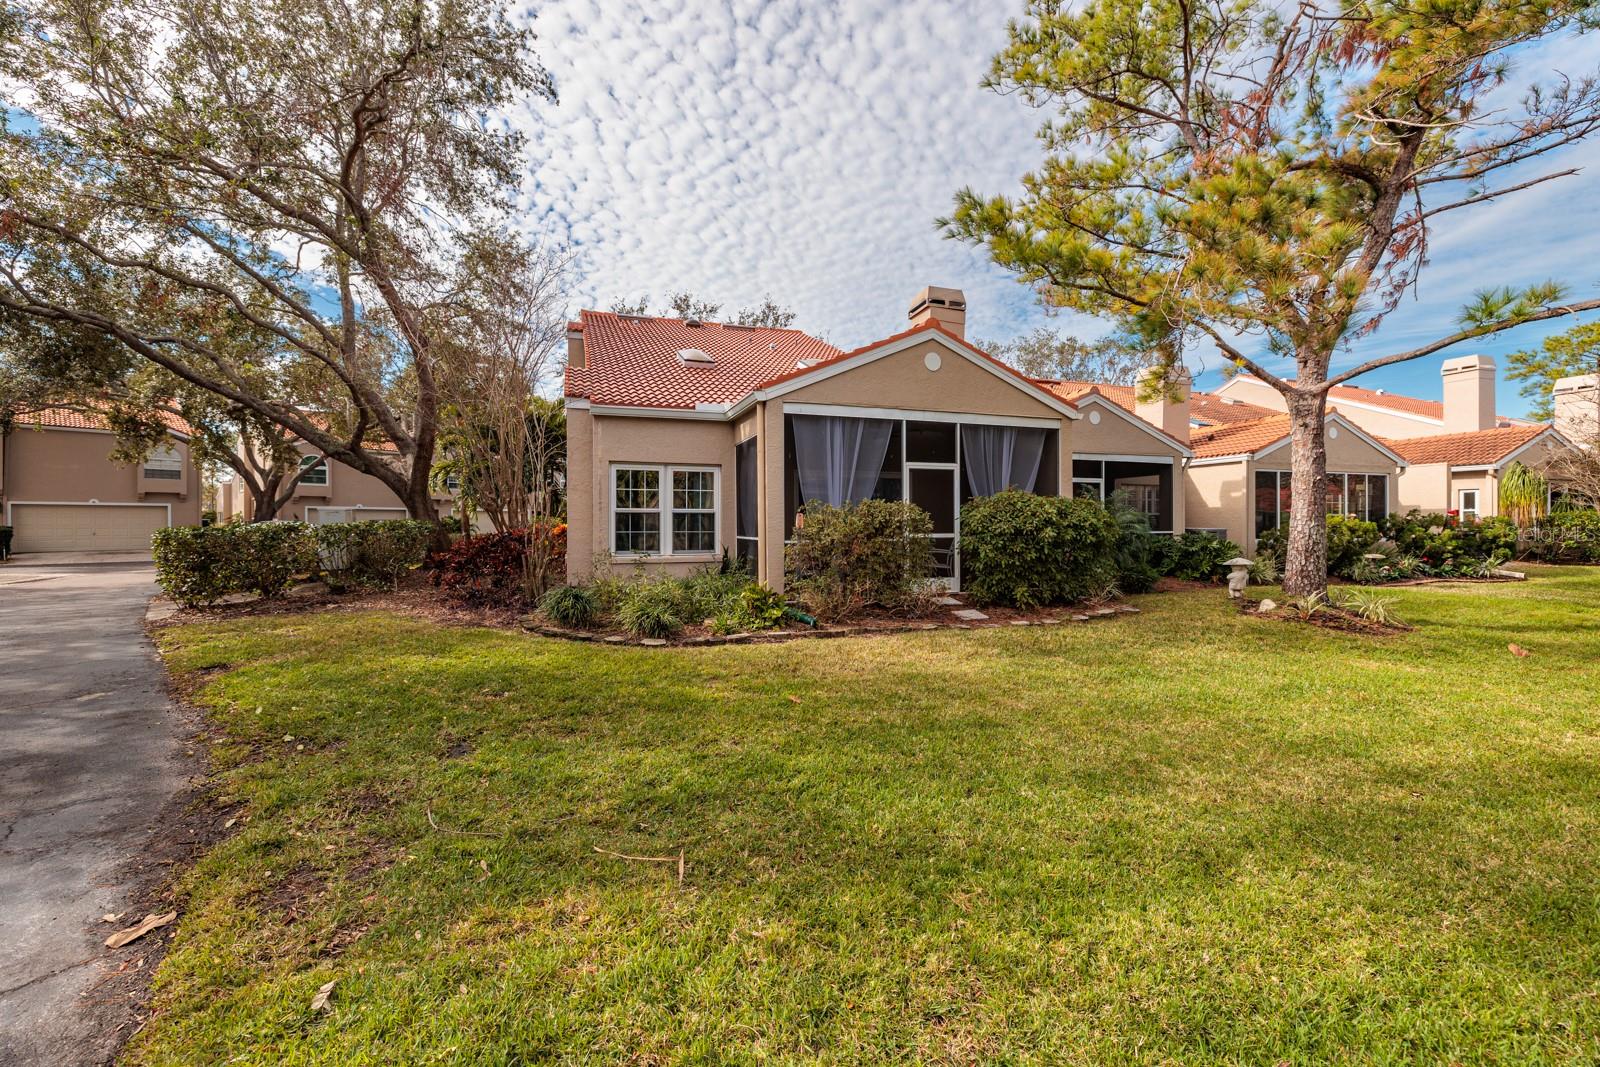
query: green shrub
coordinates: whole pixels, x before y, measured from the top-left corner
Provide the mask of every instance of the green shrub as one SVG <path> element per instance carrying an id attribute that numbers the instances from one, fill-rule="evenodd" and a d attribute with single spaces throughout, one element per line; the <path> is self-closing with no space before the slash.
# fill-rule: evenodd
<path id="1" fill-rule="evenodd" d="M 404 574 L 424 561 L 435 528 L 432 523 L 406 519 L 322 524 L 315 527 L 317 549 L 324 577 L 331 589 L 341 590 L 352 587 L 393 588 Z"/>
<path id="2" fill-rule="evenodd" d="M 1154 562 L 1155 548 L 1155 536 L 1150 532 L 1149 516 L 1144 512 L 1129 505 L 1121 492 L 1113 494 L 1105 506 L 1118 527 L 1118 538 L 1112 553 L 1116 584 L 1124 593 L 1141 593 L 1149 591 L 1160 577 Z"/>
<path id="3" fill-rule="evenodd" d="M 232 533 L 240 527 L 204 527 L 170 526 L 154 531 L 152 549 L 158 581 L 166 595 L 183 607 L 193 607 L 211 603 L 236 591 L 236 572 L 233 563 L 239 541 Z"/>
<path id="4" fill-rule="evenodd" d="M 228 534 L 236 543 L 229 566 L 237 592 L 255 592 L 265 598 L 277 597 L 288 589 L 295 576 L 316 570 L 317 558 L 311 526 L 298 522 L 265 522 L 228 527 Z"/>
<path id="5" fill-rule="evenodd" d="M 1210 581 L 1222 574 L 1226 560 L 1242 555 L 1242 550 L 1234 542 L 1207 532 L 1191 531 L 1174 537 L 1158 540 L 1156 544 L 1155 564 L 1162 574 L 1188 581 Z"/>
<path id="6" fill-rule="evenodd" d="M 681 616 L 689 623 L 697 623 L 712 618 L 736 605 L 741 594 L 751 583 L 749 576 L 738 570 L 722 571 L 718 568 L 705 570 L 675 582 L 679 587 L 678 602 Z"/>
<path id="7" fill-rule="evenodd" d="M 1600 563 L 1600 510 L 1566 508 L 1556 510 L 1540 523 L 1532 541 L 1533 553 L 1539 558 L 1557 562 Z"/>
<path id="8" fill-rule="evenodd" d="M 1358 566 L 1364 562 L 1363 557 L 1372 550 L 1379 540 L 1379 532 L 1377 524 L 1340 514 L 1330 514 L 1326 518 L 1328 574 L 1352 578 Z"/>
<path id="9" fill-rule="evenodd" d="M 1123 531 L 1104 506 L 1093 500 L 1040 496 L 1014 489 L 968 502 L 962 509 L 961 552 L 966 581 L 964 587 L 979 603 L 1011 605 L 1024 608 L 1071 602 L 1103 590 L 1116 580 L 1115 554 Z"/>
<path id="10" fill-rule="evenodd" d="M 932 574 L 931 518 L 910 502 L 867 500 L 840 509 L 814 502 L 807 505 L 786 553 L 792 591 L 815 615 L 827 619 L 842 619 L 873 605 L 896 612 L 919 607 L 924 601 L 925 587 Z"/>
<path id="11" fill-rule="evenodd" d="M 253 592 L 270 599 L 286 591 L 294 576 L 316 567 L 312 528 L 297 521 L 198 527 L 169 527 L 158 530 L 151 541 L 158 581 L 171 599 L 186 607 L 210 604 L 228 595 Z"/>
<path id="12" fill-rule="evenodd" d="M 585 628 L 593 625 L 601 618 L 600 605 L 593 591 L 583 586 L 556 586 L 545 593 L 539 604 L 540 611 L 559 625 L 572 628 Z"/>
<path id="13" fill-rule="evenodd" d="M 630 585 L 623 594 L 617 614 L 618 621 L 625 630 L 636 636 L 648 638 L 670 638 L 683 630 L 685 623 L 682 613 L 683 592 L 679 581 L 671 579 L 643 581 Z"/>
<path id="14" fill-rule="evenodd" d="M 766 586 L 746 580 L 744 587 L 712 616 L 712 629 L 719 634 L 737 633 L 772 629 L 781 624 L 790 610 L 784 595 L 773 591 Z"/>

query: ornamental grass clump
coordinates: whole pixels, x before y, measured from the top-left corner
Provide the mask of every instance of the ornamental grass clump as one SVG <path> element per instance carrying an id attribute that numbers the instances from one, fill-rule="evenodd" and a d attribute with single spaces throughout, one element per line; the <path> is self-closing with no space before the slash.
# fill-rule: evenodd
<path id="1" fill-rule="evenodd" d="M 584 628 L 594 625 L 601 617 L 599 601 L 591 589 L 580 586 L 557 586 L 544 594 L 539 603 L 539 610 L 547 617 L 562 626 L 570 628 Z"/>

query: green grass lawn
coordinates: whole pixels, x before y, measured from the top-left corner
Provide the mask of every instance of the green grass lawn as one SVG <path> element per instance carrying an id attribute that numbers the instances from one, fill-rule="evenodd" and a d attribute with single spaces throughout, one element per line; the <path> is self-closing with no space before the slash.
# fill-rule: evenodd
<path id="1" fill-rule="evenodd" d="M 1144 614 L 1086 624 L 686 650 L 595 647 L 369 613 L 318 613 L 169 628 L 159 638 L 175 672 L 206 672 L 199 697 L 227 738 L 213 752 L 221 790 L 249 818 L 183 879 L 182 927 L 157 977 L 157 1012 L 126 1053 L 130 1063 L 966 1062 L 1595 1062 L 1600 1045 L 1600 570 L 1543 569 L 1525 585 L 1419 587 L 1394 592 L 1415 633 L 1375 640 L 1238 615 L 1218 591 L 1137 597 Z M 688 868 L 610 858 L 595 850 L 686 858 Z M 337 978 L 329 1012 L 311 1012 L 312 995 Z"/>

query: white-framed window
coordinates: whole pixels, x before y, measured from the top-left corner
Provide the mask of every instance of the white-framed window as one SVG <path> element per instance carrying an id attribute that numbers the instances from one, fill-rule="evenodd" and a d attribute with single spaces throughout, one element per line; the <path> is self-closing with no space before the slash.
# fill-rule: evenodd
<path id="1" fill-rule="evenodd" d="M 171 445 L 163 445 L 153 450 L 144 460 L 142 473 L 145 479 L 180 481 L 183 476 L 183 458 L 178 449 Z"/>
<path id="2" fill-rule="evenodd" d="M 612 467 L 612 550 L 618 556 L 661 555 L 714 555 L 720 544 L 719 513 L 720 471 L 713 467 L 622 465 Z"/>
<path id="3" fill-rule="evenodd" d="M 307 455 L 302 457 L 300 465 L 304 472 L 301 477 L 299 484 L 309 486 L 325 486 L 329 484 L 329 473 L 328 468 L 322 457 L 314 455 Z"/>
<path id="4" fill-rule="evenodd" d="M 1160 504 L 1160 485 L 1143 483 L 1119 484 L 1117 491 L 1125 494 L 1128 503 L 1131 508 L 1146 515 L 1153 527 L 1159 526 Z"/>
<path id="5" fill-rule="evenodd" d="M 1458 493 L 1458 511 L 1460 519 L 1469 519 L 1476 520 L 1480 518 L 1479 499 L 1479 489 L 1460 489 Z"/>

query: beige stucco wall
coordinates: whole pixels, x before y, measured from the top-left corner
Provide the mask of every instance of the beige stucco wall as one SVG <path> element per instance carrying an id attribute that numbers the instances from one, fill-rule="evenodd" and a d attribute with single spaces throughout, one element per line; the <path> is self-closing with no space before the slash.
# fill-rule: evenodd
<path id="1" fill-rule="evenodd" d="M 138 465 L 121 465 L 109 459 L 117 439 L 110 432 L 53 428 L 33 429 L 19 423 L 9 435 L 2 458 L 5 470 L 4 497 L 7 501 L 170 504 L 173 525 L 198 525 L 202 506 L 202 490 L 199 470 L 188 460 L 188 443 L 172 438 L 168 440 L 185 457 L 184 472 L 180 491 L 155 492 L 147 488 L 155 483 L 140 478 Z"/>
<path id="2" fill-rule="evenodd" d="M 1105 407 L 1093 404 L 1085 404 L 1080 407 L 1084 417 L 1072 423 L 1073 452 L 1080 457 L 1091 454 L 1153 456 L 1181 458 L 1182 454 L 1177 448 L 1160 438 L 1142 430 L 1138 425 Z M 1093 421 L 1093 414 L 1099 414 L 1099 423 Z"/>
<path id="3" fill-rule="evenodd" d="M 1254 378 L 1240 376 L 1230 379 L 1214 390 L 1213 395 L 1226 397 L 1277 411 L 1287 411 L 1287 405 L 1282 395 L 1273 387 Z"/>
<path id="4" fill-rule="evenodd" d="M 568 414 L 569 488 L 569 580 L 586 580 L 611 553 L 611 469 L 616 464 L 681 465 L 716 468 L 719 473 L 719 548 L 712 553 L 666 557 L 620 558 L 612 560 L 612 571 L 642 568 L 652 573 L 688 574 L 720 561 L 723 545 L 732 553 L 735 526 L 734 455 L 734 426 L 724 421 L 596 415 L 575 409 Z"/>
<path id="5" fill-rule="evenodd" d="M 942 338 L 931 338 L 910 348 L 783 395 L 784 404 L 805 403 L 895 408 L 910 411 L 928 411 L 1058 419 L 1060 413 L 1023 392 L 1015 383 L 973 363 Z M 929 353 L 939 355 L 940 369 L 931 372 L 923 362 Z"/>
<path id="6" fill-rule="evenodd" d="M 1393 474 L 1397 468 L 1395 462 L 1382 452 L 1346 429 L 1338 427 L 1328 427 L 1330 431 L 1337 431 L 1338 437 L 1325 436 L 1326 466 L 1329 473 L 1354 473 Z M 1255 467 L 1265 470 L 1289 470 L 1292 466 L 1292 445 L 1286 442 L 1256 458 Z"/>
<path id="7" fill-rule="evenodd" d="M 1414 510 L 1442 513 L 1455 505 L 1446 502 L 1452 498 L 1450 487 L 1450 473 L 1447 465 L 1440 463 L 1425 464 L 1411 464 L 1402 472 L 1396 481 L 1392 504 L 1395 511 L 1401 514 Z"/>
<path id="8" fill-rule="evenodd" d="M 1229 539 L 1248 549 L 1253 542 L 1253 502 L 1250 488 L 1253 484 L 1253 473 L 1247 461 L 1240 461 L 1188 467 L 1183 476 L 1185 511 L 1184 529 L 1225 529 Z"/>

